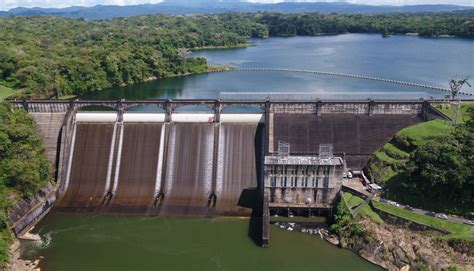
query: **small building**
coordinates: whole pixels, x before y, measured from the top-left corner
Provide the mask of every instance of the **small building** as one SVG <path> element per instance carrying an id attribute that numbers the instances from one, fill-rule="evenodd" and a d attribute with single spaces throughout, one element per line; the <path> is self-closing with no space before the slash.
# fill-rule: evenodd
<path id="1" fill-rule="evenodd" d="M 320 154 L 316 156 L 312 155 L 290 155 L 288 146 L 279 149 L 278 155 L 265 156 L 264 184 L 266 200 L 270 209 L 287 209 L 287 210 L 304 208 L 305 209 L 325 209 L 330 208 L 342 186 L 343 173 L 344 169 L 344 162 L 342 158 L 333 156 L 332 151 L 332 145 L 320 145 Z"/>

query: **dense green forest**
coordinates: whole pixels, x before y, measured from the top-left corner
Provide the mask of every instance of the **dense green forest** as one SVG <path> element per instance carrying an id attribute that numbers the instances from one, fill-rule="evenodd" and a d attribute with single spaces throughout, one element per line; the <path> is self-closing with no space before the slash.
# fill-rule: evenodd
<path id="1" fill-rule="evenodd" d="M 44 97 L 70 95 L 79 95 L 117 85 L 128 84 L 145 80 L 154 77 L 162 77 L 207 71 L 206 59 L 198 58 L 186 58 L 178 48 L 190 48 L 206 46 L 233 46 L 245 43 L 247 35 L 260 28 L 253 23 L 242 23 L 237 26 L 231 27 L 229 22 L 224 23 L 220 18 L 211 16 L 191 17 L 187 18 L 162 15 L 119 19 L 111 21 L 89 21 L 47 17 L 19 17 L 0 20 L 0 83 L 14 88 L 24 88 L 35 97 Z M 232 28 L 232 32 L 226 28 Z"/>
<path id="2" fill-rule="evenodd" d="M 10 230 L 7 226 L 8 219 L 7 214 L 10 207 L 23 198 L 30 198 L 46 185 L 51 178 L 50 171 L 50 164 L 43 152 L 42 138 L 35 129 L 32 118 L 26 111 L 12 108 L 9 104 L 1 103 L 0 106 L 0 263 L 5 261 L 8 257 L 8 244 L 11 239 L 11 235 Z"/>
<path id="3" fill-rule="evenodd" d="M 422 14 L 401 14 L 379 15 L 363 15 L 359 14 L 347 15 L 341 15 L 333 14 L 325 15 L 316 13 L 300 14 L 288 14 L 266 13 L 253 15 L 256 19 L 256 21 L 267 26 L 271 36 L 317 35 L 322 34 L 361 33 L 382 33 L 387 32 L 393 34 L 399 34 L 416 33 L 421 36 L 436 37 L 442 35 L 450 35 L 459 37 L 474 38 L 474 14 L 454 14 L 448 13 L 434 14 L 430 13 Z"/>
<path id="4" fill-rule="evenodd" d="M 417 198 L 416 202 L 440 210 L 453 210 L 458 213 L 465 213 L 474 212 L 474 107 L 471 107 L 467 112 L 471 118 L 465 123 L 456 127 L 453 131 L 446 136 L 434 139 L 428 144 L 423 145 L 416 149 L 410 158 L 406 168 L 408 178 L 402 181 L 399 185 L 405 193 L 409 193 L 409 199 Z"/>
<path id="5" fill-rule="evenodd" d="M 367 165 L 366 170 L 371 179 L 381 183 L 385 189 L 385 196 L 397 201 L 430 210 L 474 216 L 474 118 L 474 105 L 466 103 L 463 107 L 465 122 L 454 126 L 441 120 L 434 120 L 407 128 L 401 131 L 388 143 L 380 150 L 376 152 Z"/>
<path id="6" fill-rule="evenodd" d="M 451 35 L 470 38 L 474 37 L 474 17 L 471 13 L 463 14 L 403 14 L 381 15 L 345 15 L 309 13 L 304 14 L 252 13 L 230 13 L 228 14 L 184 16 L 157 15 L 114 19 L 109 21 L 90 21 L 52 17 L 16 17 L 0 18 L 0 85 L 23 90 L 20 95 L 43 98 L 73 95 L 81 95 L 106 88 L 157 78 L 203 72 L 207 71 L 208 67 L 205 59 L 186 57 L 185 50 L 207 47 L 231 47 L 245 45 L 249 37 L 334 34 L 350 32 L 359 33 L 418 33 L 425 36 Z"/>

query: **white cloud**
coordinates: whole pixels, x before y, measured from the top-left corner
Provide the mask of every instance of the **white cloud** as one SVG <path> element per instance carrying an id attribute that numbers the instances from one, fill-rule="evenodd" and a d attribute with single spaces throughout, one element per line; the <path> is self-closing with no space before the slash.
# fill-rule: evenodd
<path id="1" fill-rule="evenodd" d="M 92 6 L 100 4 L 103 5 L 130 5 L 150 3 L 158 3 L 164 0 L 0 0 L 0 10 L 8 10 L 17 7 L 47 7 L 62 8 L 72 6 Z M 456 4 L 461 5 L 474 6 L 474 0 L 346 0 L 347 2 L 361 4 L 366 4 L 383 5 L 387 4 L 392 5 L 402 5 L 425 4 Z M 248 2 L 271 3 L 283 2 L 286 0 L 247 0 Z M 341 0 L 292 0 L 290 1 L 311 2 L 341 2 Z"/>

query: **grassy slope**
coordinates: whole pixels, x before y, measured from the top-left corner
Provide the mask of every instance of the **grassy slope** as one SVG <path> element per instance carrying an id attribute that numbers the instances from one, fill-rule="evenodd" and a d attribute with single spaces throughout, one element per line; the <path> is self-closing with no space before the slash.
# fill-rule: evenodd
<path id="1" fill-rule="evenodd" d="M 407 138 L 410 143 L 416 146 L 420 146 L 425 144 L 430 141 L 430 140 L 447 134 L 447 133 L 452 127 L 449 122 L 442 120 L 434 120 L 426 122 L 420 124 L 408 127 L 398 132 L 398 134 Z"/>
<path id="2" fill-rule="evenodd" d="M 446 135 L 452 127 L 450 122 L 442 120 L 434 120 L 422 123 L 404 129 L 398 132 L 396 136 L 389 142 L 385 144 L 383 148 L 375 152 L 373 157 L 366 167 L 371 172 L 378 176 L 370 175 L 374 179 L 381 183 L 385 183 L 398 177 L 400 173 L 399 169 L 403 167 L 411 151 L 417 147 L 426 144 L 434 138 Z M 470 107 L 474 107 L 474 102 L 469 102 L 461 104 L 461 115 L 458 116 L 458 124 L 469 120 L 466 112 Z M 456 107 L 453 105 L 448 106 L 439 104 L 434 106 L 452 119 Z"/>
<path id="3" fill-rule="evenodd" d="M 469 116 L 466 113 L 469 107 L 474 107 L 474 102 L 464 102 L 461 106 L 461 112 L 462 114 L 458 116 L 457 120 L 459 123 L 462 122 L 469 120 Z M 455 115 L 456 107 L 453 105 L 445 105 L 439 104 L 435 106 L 435 107 L 442 112 L 452 119 Z"/>
<path id="4" fill-rule="evenodd" d="M 343 194 L 343 199 L 345 200 L 346 206 L 350 209 L 356 208 L 361 204 L 365 204 L 364 200 L 363 199 L 359 197 L 346 192 L 344 193 Z M 359 215 L 369 218 L 373 221 L 377 223 L 383 223 L 383 221 L 378 215 L 378 214 L 373 211 L 372 210 L 369 205 L 366 205 L 360 209 Z"/>
<path id="5" fill-rule="evenodd" d="M 456 223 L 430 216 L 417 214 L 407 210 L 373 200 L 374 206 L 383 211 L 418 223 L 449 231 L 452 233 L 444 237 L 448 239 L 461 239 L 469 241 L 474 241 L 474 227 L 472 226 Z M 363 199 L 359 197 L 346 192 L 347 193 L 343 193 L 343 198 L 346 205 L 349 209 L 357 208 L 360 204 L 365 203 Z M 368 204 L 360 210 L 359 216 L 366 217 L 377 223 L 384 223 L 377 213 L 372 210 Z"/>
<path id="6" fill-rule="evenodd" d="M 413 213 L 413 212 L 387 204 L 376 201 L 373 201 L 374 206 L 384 211 L 392 214 L 412 221 L 442 229 L 452 232 L 448 236 L 447 234 L 446 238 L 451 238 L 462 239 L 470 241 L 474 241 L 474 227 L 468 225 L 460 224 L 430 216 Z"/>
<path id="7" fill-rule="evenodd" d="M 7 97 L 15 92 L 13 89 L 0 85 L 0 101 L 4 100 Z"/>
<path id="8" fill-rule="evenodd" d="M 380 150 L 376 151 L 367 166 L 370 175 L 372 180 L 376 180 L 382 184 L 399 177 L 400 169 L 403 168 L 408 158 L 411 151 L 418 146 L 425 144 L 430 140 L 446 134 L 451 129 L 451 125 L 447 122 L 442 120 L 433 120 L 427 122 L 421 123 L 404 129 L 398 132 L 396 136 L 389 142 L 384 145 Z"/>
<path id="9" fill-rule="evenodd" d="M 396 201 L 406 202 L 416 206 L 415 202 L 420 200 L 412 198 L 406 193 L 402 194 L 398 190 L 399 186 L 397 185 L 401 179 L 405 178 L 406 173 L 403 169 L 411 152 L 417 147 L 428 143 L 434 138 L 446 135 L 452 128 L 451 123 L 443 120 L 434 120 L 411 126 L 399 131 L 395 137 L 381 149 L 375 152 L 373 156 L 368 163 L 365 170 L 373 181 L 375 180 L 391 191 L 386 196 Z M 459 123 L 469 120 L 466 112 L 470 107 L 474 107 L 474 102 L 462 103 L 461 110 L 462 114 L 459 118 Z M 436 105 L 434 106 L 450 117 L 452 117 L 455 109 L 454 106 L 446 106 Z M 443 211 L 450 212 L 448 209 Z M 428 204 L 426 201 L 424 204 Z"/>

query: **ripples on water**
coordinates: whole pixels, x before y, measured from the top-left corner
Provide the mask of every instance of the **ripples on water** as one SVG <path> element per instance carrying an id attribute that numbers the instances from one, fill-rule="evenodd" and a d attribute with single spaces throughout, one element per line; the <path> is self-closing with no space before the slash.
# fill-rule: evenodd
<path id="1" fill-rule="evenodd" d="M 348 250 L 338 248 L 320 239 L 318 235 L 310 235 L 298 232 L 291 232 L 271 226 L 271 247 L 267 249 L 256 246 L 248 236 L 249 227 L 247 219 L 165 218 L 146 218 L 135 216 L 80 216 L 51 213 L 35 228 L 43 238 L 42 244 L 23 243 L 23 257 L 34 260 L 43 255 L 41 270 L 51 271 L 64 270 L 72 271 L 80 270 L 244 270 L 274 271 L 279 270 L 360 270 L 369 271 L 382 269 L 367 262 Z"/>
<path id="2" fill-rule="evenodd" d="M 264 67 L 302 69 L 363 75 L 444 87 L 448 87 L 448 81 L 453 78 L 474 77 L 474 66 L 472 59 L 474 52 L 473 40 L 462 39 L 432 39 L 404 36 L 394 36 L 384 40 L 381 35 L 361 34 L 347 34 L 337 36 L 277 38 L 271 38 L 264 40 L 252 40 L 257 46 L 235 49 L 196 51 L 193 55 L 207 58 L 210 64 L 219 65 L 233 65 L 239 67 Z M 443 98 L 447 93 L 438 91 L 366 80 L 309 74 L 276 72 L 226 72 L 169 78 L 118 88 L 109 89 L 86 97 L 96 99 L 117 99 L 121 98 L 134 99 L 161 98 L 218 98 L 220 92 L 266 92 L 287 93 L 297 96 L 296 92 L 310 93 L 322 99 L 418 99 Z"/>

